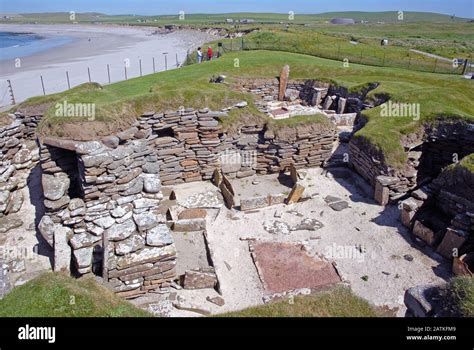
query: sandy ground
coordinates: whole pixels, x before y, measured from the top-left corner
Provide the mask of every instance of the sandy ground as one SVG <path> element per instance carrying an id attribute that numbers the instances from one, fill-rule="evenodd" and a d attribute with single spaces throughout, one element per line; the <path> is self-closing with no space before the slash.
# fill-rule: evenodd
<path id="1" fill-rule="evenodd" d="M 197 291 L 181 290 L 173 292 L 189 301 L 195 308 L 212 313 L 231 311 L 262 304 L 265 294 L 256 268 L 249 252 L 249 240 L 303 243 L 311 254 L 334 263 L 343 282 L 350 286 L 354 293 L 376 306 L 391 310 L 398 316 L 404 316 L 406 310 L 403 300 L 405 290 L 417 285 L 442 283 L 449 275 L 449 264 L 433 252 L 422 250 L 414 245 L 409 233 L 401 224 L 397 207 L 391 206 L 384 208 L 372 201 L 372 189 L 361 177 L 349 170 L 339 169 L 335 177 L 321 168 L 307 169 L 306 190 L 312 199 L 288 206 L 283 204 L 245 213 L 222 207 L 216 216 L 210 215 L 207 220 L 207 237 L 225 305 L 218 307 L 205 300 L 216 293 L 212 290 Z M 271 234 L 264 230 L 262 222 L 276 220 L 286 222 L 292 227 L 306 218 L 315 218 L 323 223 L 324 227 L 315 231 L 293 231 L 289 234 Z M 245 188 L 246 194 L 272 192 L 271 187 L 275 180 L 275 175 L 259 176 L 259 184 L 253 185 L 249 179 L 233 180 L 235 188 Z M 203 192 L 201 184 L 194 183 L 174 187 L 179 197 Z M 323 199 L 329 195 L 340 197 L 349 203 L 349 208 L 336 212 Z M 189 316 L 189 312 L 173 310 L 169 316 Z M 278 211 L 280 218 L 274 216 Z M 206 190 L 213 190 L 208 185 Z"/>
<path id="2" fill-rule="evenodd" d="M 178 31 L 168 34 L 153 34 L 157 28 L 96 25 L 17 25 L 1 24 L 0 31 L 23 32 L 31 32 L 47 36 L 65 36 L 73 38 L 73 42 L 32 55 L 28 57 L 21 58 L 21 67 L 16 67 L 14 59 L 0 61 L 0 106 L 11 103 L 7 91 L 6 79 L 10 78 L 17 103 L 31 97 L 43 94 L 40 76 L 42 76 L 47 94 L 68 90 L 66 71 L 68 71 L 71 87 L 73 87 L 89 81 L 87 68 L 91 69 L 91 81 L 103 84 L 108 84 L 107 63 L 110 67 L 111 82 L 117 82 L 125 79 L 125 59 L 130 63 L 127 72 L 128 78 L 140 76 L 139 60 L 142 59 L 142 75 L 153 73 L 153 56 L 155 60 L 155 71 L 161 71 L 165 69 L 165 57 L 163 53 L 167 52 L 168 69 L 176 68 L 176 54 L 180 65 L 185 60 L 187 51 L 191 51 L 201 44 L 216 38 L 204 32 L 190 30 Z"/>
<path id="3" fill-rule="evenodd" d="M 207 297 L 215 297 L 219 294 L 213 289 L 196 290 L 172 289 L 170 294 L 152 294 L 133 300 L 135 304 L 162 315 L 165 309 L 165 316 L 199 316 L 237 310 L 263 304 L 266 295 L 249 250 L 249 240 L 277 242 L 293 242 L 305 245 L 310 254 L 334 263 L 343 282 L 350 286 L 353 292 L 374 305 L 392 310 L 398 316 L 404 316 L 406 309 L 402 300 L 406 289 L 418 285 L 442 283 L 451 274 L 448 262 L 431 251 L 417 247 L 412 240 L 408 231 L 400 222 L 398 210 L 395 206 L 381 207 L 373 201 L 371 188 L 363 179 L 349 169 L 341 168 L 331 173 L 319 168 L 306 169 L 306 192 L 311 198 L 303 202 L 290 205 L 282 204 L 248 212 L 229 210 L 223 205 L 211 203 L 208 209 L 206 239 L 209 251 L 219 282 L 220 291 L 225 302 L 225 306 L 218 306 L 208 301 Z M 24 221 L 23 226 L 8 232 L 6 245 L 26 263 L 26 270 L 11 274 L 12 285 L 18 285 L 42 272 L 51 269 L 50 259 L 51 251 L 36 232 L 34 222 L 39 220 L 42 209 L 38 167 L 29 177 L 28 186 L 23 189 L 25 200 L 21 211 L 16 215 Z M 201 234 L 173 233 L 180 236 L 177 243 L 181 274 L 186 269 L 205 265 L 205 246 Z M 235 188 L 245 188 L 245 195 L 274 192 L 276 175 L 259 176 L 257 184 L 251 179 L 232 179 Z M 318 219 L 324 226 L 314 231 L 301 230 L 274 234 L 265 231 L 263 223 L 276 220 L 293 226 L 308 218 Z M 177 197 L 177 203 L 186 203 L 197 194 L 215 193 L 219 190 L 209 182 L 184 184 L 172 187 Z M 324 200 L 329 195 L 339 197 L 349 203 L 349 208 L 339 211 L 333 211 Z M 177 301 L 185 308 L 179 310 L 172 306 Z M 188 310 L 201 310 L 196 313 Z"/>

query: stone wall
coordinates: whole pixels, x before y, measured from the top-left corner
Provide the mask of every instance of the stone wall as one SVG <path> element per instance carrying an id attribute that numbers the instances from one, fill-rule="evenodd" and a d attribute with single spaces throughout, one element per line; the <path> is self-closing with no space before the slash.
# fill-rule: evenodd
<path id="1" fill-rule="evenodd" d="M 441 171 L 446 166 L 460 160 L 467 155 L 474 153 L 474 124 L 463 121 L 455 121 L 440 120 L 426 125 L 419 135 L 410 135 L 401 141 L 406 153 L 407 161 L 404 167 L 398 170 L 387 166 L 383 155 L 378 149 L 362 138 L 356 137 L 351 140 L 349 145 L 351 166 L 362 176 L 371 183 L 375 190 L 375 198 L 379 204 L 385 205 L 390 202 L 394 202 L 403 197 L 412 190 L 433 180 Z"/>
<path id="2" fill-rule="evenodd" d="M 320 133 L 299 133 L 294 140 L 289 141 L 280 139 L 266 129 L 265 125 L 248 125 L 241 127 L 240 133 L 232 136 L 223 131 L 219 120 L 228 117 L 226 112 L 217 112 L 206 110 L 195 111 L 190 108 L 182 111 L 151 114 L 144 115 L 140 118 L 137 130 L 142 135 L 152 140 L 154 147 L 158 149 L 157 154 L 161 169 L 160 175 L 163 185 L 170 185 L 193 181 L 210 180 L 216 167 L 222 169 L 223 173 L 230 177 L 244 177 L 259 174 L 273 173 L 288 170 L 290 165 L 295 164 L 298 168 L 319 166 L 329 158 L 333 143 L 336 137 L 335 130 L 330 128 Z"/>
<path id="3" fill-rule="evenodd" d="M 6 126 L 0 127 L 0 217 L 20 211 L 23 201 L 23 195 L 19 190 L 27 185 L 27 179 L 29 172 L 37 163 L 39 159 L 38 148 L 35 141 L 35 130 L 41 117 L 37 116 L 27 117 L 17 113 L 12 115 L 12 123 Z"/>
<path id="4" fill-rule="evenodd" d="M 413 192 L 409 198 L 401 202 L 401 216 L 403 224 L 411 229 L 416 238 L 434 249 L 440 254 L 446 258 L 455 260 L 463 255 L 474 252 L 474 204 L 472 200 L 474 193 L 474 175 L 460 167 L 456 167 L 444 171 L 431 183 Z"/>
<path id="5" fill-rule="evenodd" d="M 64 140 L 45 139 L 41 149 L 41 164 L 43 171 L 43 188 L 47 212 L 40 222 L 39 228 L 43 236 L 54 249 L 54 270 L 71 270 L 78 275 L 93 273 L 99 275 L 122 296 L 131 297 L 169 285 L 175 277 L 176 251 L 165 217 L 158 212 L 162 198 L 157 151 L 151 139 L 136 139 L 132 133 L 122 133 L 116 136 L 118 142 L 110 144 L 110 136 L 105 142 L 113 147 L 106 146 L 103 142 L 96 141 L 81 143 Z"/>

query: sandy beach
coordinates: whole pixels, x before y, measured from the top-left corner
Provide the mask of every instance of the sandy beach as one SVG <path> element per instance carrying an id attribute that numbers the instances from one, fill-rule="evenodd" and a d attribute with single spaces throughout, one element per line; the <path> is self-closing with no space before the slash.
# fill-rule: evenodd
<path id="1" fill-rule="evenodd" d="M 189 30 L 178 31 L 166 34 L 156 33 L 157 28 L 147 27 L 133 27 L 106 25 L 0 25 L 0 31 L 33 33 L 48 37 L 59 36 L 72 38 L 71 42 L 61 46 L 42 51 L 27 57 L 20 58 L 20 64 L 18 68 L 18 60 L 12 59 L 0 61 L 0 107 L 10 103 L 10 99 L 7 89 L 7 78 L 11 81 L 15 97 L 17 103 L 34 96 L 43 95 L 41 80 L 42 75 L 46 94 L 60 92 L 68 89 L 66 71 L 69 76 L 70 87 L 73 87 L 89 81 L 88 67 L 91 75 L 91 81 L 106 85 L 109 81 L 107 66 L 109 65 L 111 83 L 125 79 L 125 65 L 127 64 L 127 79 L 140 76 L 140 59 L 143 75 L 153 73 L 153 57 L 155 61 L 155 71 L 161 71 L 165 69 L 165 52 L 167 52 L 167 66 L 169 70 L 175 68 L 184 61 L 188 50 L 192 50 L 203 43 L 216 38 L 212 35 L 204 32 Z"/>

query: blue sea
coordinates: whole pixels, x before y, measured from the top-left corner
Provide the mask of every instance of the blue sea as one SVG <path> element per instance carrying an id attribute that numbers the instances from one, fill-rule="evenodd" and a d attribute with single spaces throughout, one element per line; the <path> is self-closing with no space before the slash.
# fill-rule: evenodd
<path id="1" fill-rule="evenodd" d="M 26 33 L 4 32 L 0 32 L 0 60 L 5 60 L 29 56 L 40 52 L 72 42 L 72 38 L 64 36 L 47 37 L 32 33 Z"/>

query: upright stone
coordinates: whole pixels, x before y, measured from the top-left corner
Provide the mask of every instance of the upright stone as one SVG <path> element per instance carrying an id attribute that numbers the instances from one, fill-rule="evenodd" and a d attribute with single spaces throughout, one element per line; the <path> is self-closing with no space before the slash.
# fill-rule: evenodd
<path id="1" fill-rule="evenodd" d="M 279 101 L 283 101 L 285 97 L 285 94 L 287 87 L 289 76 L 290 69 L 289 65 L 285 65 L 282 70 L 280 74 L 279 89 L 279 93 L 278 97 Z"/>
<path id="2" fill-rule="evenodd" d="M 54 231 L 54 271 L 70 271 L 71 252 L 71 248 L 68 243 L 68 239 L 73 236 L 73 232 L 71 228 L 65 227 L 61 227 L 59 228 L 57 224 L 57 228 Z"/>

